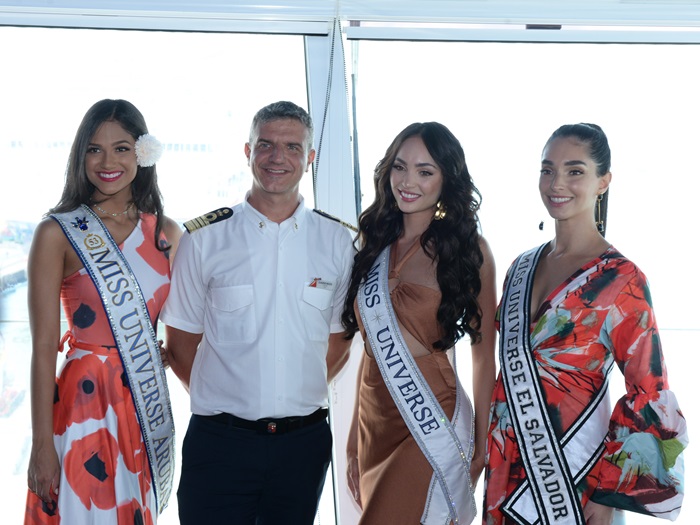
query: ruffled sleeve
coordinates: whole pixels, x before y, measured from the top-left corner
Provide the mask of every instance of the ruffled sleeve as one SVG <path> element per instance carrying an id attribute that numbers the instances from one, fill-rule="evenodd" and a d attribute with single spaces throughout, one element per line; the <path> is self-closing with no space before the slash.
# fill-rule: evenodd
<path id="1" fill-rule="evenodd" d="M 617 277 L 626 281 L 608 315 L 601 336 L 605 345 L 613 351 L 614 357 L 625 378 L 626 392 L 613 409 L 604 451 L 598 465 L 597 473 L 598 483 L 591 499 L 599 503 L 648 515 L 674 520 L 680 511 L 684 491 L 683 476 L 684 472 L 682 452 L 688 443 L 686 423 L 674 394 L 669 389 L 667 375 L 647 281 L 644 275 L 635 266 L 629 275 Z"/>

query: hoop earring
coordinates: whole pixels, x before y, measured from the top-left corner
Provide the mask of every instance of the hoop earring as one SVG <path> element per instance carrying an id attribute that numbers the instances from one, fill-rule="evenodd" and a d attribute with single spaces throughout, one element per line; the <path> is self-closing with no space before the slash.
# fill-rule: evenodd
<path id="1" fill-rule="evenodd" d="M 434 220 L 441 220 L 445 218 L 446 214 L 446 210 L 441 201 L 437 201 L 437 208 L 434 214 Z"/>
<path id="2" fill-rule="evenodd" d="M 603 194 L 599 194 L 597 197 L 596 208 L 596 220 L 595 224 L 597 229 L 600 234 L 604 234 L 605 230 L 605 222 L 601 218 L 601 205 L 603 198 Z"/>

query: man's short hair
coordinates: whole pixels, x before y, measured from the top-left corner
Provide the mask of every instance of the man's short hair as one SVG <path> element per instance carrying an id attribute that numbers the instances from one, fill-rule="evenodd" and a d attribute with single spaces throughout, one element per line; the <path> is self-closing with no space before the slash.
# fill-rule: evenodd
<path id="1" fill-rule="evenodd" d="M 249 135 L 249 142 L 252 142 L 254 137 L 262 124 L 281 119 L 293 119 L 302 123 L 307 129 L 308 142 L 307 147 L 310 151 L 313 147 L 313 123 L 311 118 L 307 111 L 294 103 L 287 101 L 279 101 L 270 104 L 260 109 L 255 115 L 252 122 Z"/>

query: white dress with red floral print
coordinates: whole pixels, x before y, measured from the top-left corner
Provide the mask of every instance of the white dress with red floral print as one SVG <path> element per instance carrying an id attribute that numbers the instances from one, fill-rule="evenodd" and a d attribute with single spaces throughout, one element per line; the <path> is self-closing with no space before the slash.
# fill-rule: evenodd
<path id="1" fill-rule="evenodd" d="M 154 524 L 157 517 L 155 497 L 149 463 L 127 378 L 98 292 L 86 271 L 82 269 L 64 280 L 60 294 L 69 329 L 62 341 L 70 347 L 57 379 L 54 401 L 54 441 L 61 465 L 60 493 L 51 504 L 44 504 L 34 493 L 28 492 L 25 525 L 44 524 L 93 524 L 97 525 Z M 120 247 L 140 284 L 154 326 L 169 290 L 170 272 L 167 254 L 154 247 L 155 216 L 143 214 L 135 229 Z"/>

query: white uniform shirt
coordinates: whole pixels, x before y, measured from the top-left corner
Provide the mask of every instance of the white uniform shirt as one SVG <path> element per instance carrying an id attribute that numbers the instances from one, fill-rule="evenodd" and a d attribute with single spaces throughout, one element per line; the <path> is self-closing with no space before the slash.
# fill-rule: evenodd
<path id="1" fill-rule="evenodd" d="M 270 221 L 246 202 L 235 206 L 231 217 L 183 235 L 175 257 L 170 293 L 160 316 L 161 322 L 178 329 L 203 336 L 194 361 L 190 383 L 191 411 L 206 416 L 224 411 L 246 419 L 307 415 L 328 404 L 326 359 L 329 334 L 343 331 L 340 320 L 354 254 L 351 235 L 345 227 L 306 208 L 302 199 L 293 216 L 280 224 Z"/>

